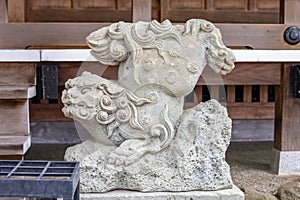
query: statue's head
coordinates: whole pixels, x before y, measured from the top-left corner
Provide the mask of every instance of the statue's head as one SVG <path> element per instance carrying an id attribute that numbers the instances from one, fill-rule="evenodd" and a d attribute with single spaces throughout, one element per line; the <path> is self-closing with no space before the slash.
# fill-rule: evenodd
<path id="1" fill-rule="evenodd" d="M 231 50 L 224 45 L 222 39 L 221 33 L 219 29 L 215 27 L 212 23 L 205 20 L 197 19 L 191 19 L 186 22 L 184 29 L 183 35 L 190 36 L 197 43 L 204 48 L 206 64 L 210 67 L 217 73 L 224 75 L 232 71 L 234 67 L 235 58 Z"/>
<path id="2" fill-rule="evenodd" d="M 92 49 L 91 54 L 99 61 L 104 64 L 111 65 L 117 65 L 126 61 L 130 58 L 134 65 L 142 61 L 140 59 L 147 59 L 147 56 L 143 56 L 143 53 L 155 49 L 166 64 L 170 64 L 168 56 L 172 58 L 172 62 L 176 65 L 184 65 L 180 67 L 188 67 L 188 70 L 200 75 L 206 64 L 212 68 L 217 73 L 225 74 L 231 71 L 234 67 L 235 58 L 231 51 L 223 44 L 220 31 L 211 23 L 205 20 L 199 19 L 192 19 L 187 21 L 184 25 L 172 25 L 168 19 L 160 23 L 155 20 L 148 22 L 127 23 L 123 22 L 114 23 L 108 27 L 102 28 L 90 34 L 86 39 L 89 46 Z M 195 71 L 200 72 L 200 74 L 196 73 Z M 176 58 L 178 58 L 176 64 Z"/>
<path id="3" fill-rule="evenodd" d="M 62 94 L 62 100 L 64 107 L 62 110 L 65 116 L 72 118 L 76 120 L 83 120 L 81 119 L 87 120 L 91 119 L 96 113 L 95 108 L 97 104 L 95 97 L 97 94 L 97 85 L 99 81 L 99 76 L 95 75 L 88 72 L 83 72 L 82 75 L 73 79 L 69 79 L 65 84 L 65 89 Z"/>

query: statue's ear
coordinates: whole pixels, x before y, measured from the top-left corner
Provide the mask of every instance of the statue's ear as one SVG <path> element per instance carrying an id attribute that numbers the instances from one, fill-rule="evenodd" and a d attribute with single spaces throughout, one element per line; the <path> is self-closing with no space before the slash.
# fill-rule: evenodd
<path id="1" fill-rule="evenodd" d="M 97 60 L 103 64 L 110 65 L 117 65 L 121 62 L 125 61 L 127 57 L 128 53 L 128 50 L 125 44 L 124 39 L 125 36 L 124 31 L 130 24 L 122 22 L 118 22 L 113 24 L 108 27 L 105 27 L 93 32 L 88 36 L 87 35 L 86 40 L 88 45 L 91 49 L 91 53 Z"/>

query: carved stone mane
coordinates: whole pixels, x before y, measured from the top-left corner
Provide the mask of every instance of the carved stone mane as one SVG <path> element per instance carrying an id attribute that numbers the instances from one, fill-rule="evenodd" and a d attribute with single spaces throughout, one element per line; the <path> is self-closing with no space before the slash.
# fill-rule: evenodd
<path id="1" fill-rule="evenodd" d="M 183 110 L 184 96 L 188 95 L 194 88 L 206 64 L 216 72 L 222 74 L 229 73 L 234 67 L 235 59 L 230 49 L 224 46 L 220 31 L 210 22 L 198 19 L 190 19 L 183 25 L 173 25 L 167 20 L 161 23 L 156 21 L 131 23 L 119 22 L 100 29 L 92 33 L 86 38 L 92 54 L 99 62 L 109 65 L 119 65 L 118 81 L 108 80 L 88 72 L 68 81 L 62 99 L 64 106 L 63 111 L 66 116 L 80 122 L 89 132 L 93 139 L 68 149 L 65 156 L 66 160 L 80 160 L 84 174 L 82 181 L 82 191 L 89 192 L 102 192 L 120 188 L 147 191 L 185 191 L 198 189 L 205 190 L 213 190 L 223 188 L 230 188 L 232 184 L 228 166 L 224 159 L 225 152 L 229 142 L 231 131 L 231 121 L 225 109 L 217 102 L 212 100 L 204 104 L 200 104 L 189 110 Z M 204 170 L 208 166 L 215 169 L 213 174 L 208 175 Z M 90 166 L 96 171 L 96 175 L 91 175 Z M 154 173 L 157 178 L 153 181 Z M 172 174 L 178 177 L 172 178 Z M 123 173 L 128 174 L 125 178 Z"/>
<path id="2" fill-rule="evenodd" d="M 206 65 L 210 66 L 214 71 L 223 75 L 229 73 L 234 67 L 234 57 L 230 49 L 226 48 L 223 44 L 220 31 L 211 23 L 205 20 L 196 19 L 192 19 L 187 21 L 185 25 L 172 25 L 168 19 L 161 23 L 154 20 L 151 22 L 143 22 L 131 23 L 119 22 L 103 28 L 90 34 L 86 39 L 89 46 L 92 50 L 91 53 L 99 62 L 109 65 L 120 65 L 119 78 L 118 82 L 132 90 L 138 87 L 142 84 L 157 84 L 165 86 L 177 96 L 185 96 L 193 90 L 196 83 L 203 70 Z M 148 80 L 143 77 L 148 76 L 152 75 Z"/>

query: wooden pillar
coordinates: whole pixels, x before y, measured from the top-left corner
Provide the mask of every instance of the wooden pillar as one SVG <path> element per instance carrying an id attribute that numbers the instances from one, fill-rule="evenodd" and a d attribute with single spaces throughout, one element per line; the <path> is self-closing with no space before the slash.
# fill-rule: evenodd
<path id="1" fill-rule="evenodd" d="M 281 84 L 277 90 L 276 102 L 275 113 L 276 117 L 275 130 L 275 140 L 274 147 L 281 151 L 299 151 L 300 154 L 300 137 L 299 133 L 300 133 L 299 129 L 300 123 L 300 98 L 294 98 L 290 96 L 290 64 L 283 64 L 282 71 L 281 80 Z"/>
<path id="2" fill-rule="evenodd" d="M 300 137 L 299 133 L 300 119 L 300 98 L 294 98 L 290 96 L 290 63 L 282 64 L 281 73 L 281 81 L 280 85 L 276 89 L 275 114 L 275 130 L 274 145 L 273 154 L 272 169 L 275 173 L 282 174 L 300 174 L 299 162 L 300 158 Z M 284 12 L 281 14 L 282 22 L 291 25 L 295 25 L 300 23 L 300 1 L 296 0 L 286 0 L 281 2 L 281 6 L 285 6 L 280 10 Z"/>
<path id="3" fill-rule="evenodd" d="M 25 20 L 25 0 L 8 0 L 7 2 L 8 18 L 8 22 L 24 22 Z"/>
<path id="4" fill-rule="evenodd" d="M 280 14 L 281 22 L 285 24 L 299 24 L 300 20 L 300 4 L 299 0 L 281 0 L 281 2 L 280 7 L 281 5 Z"/>
<path id="5" fill-rule="evenodd" d="M 0 23 L 6 23 L 7 21 L 7 0 L 0 0 Z"/>
<path id="6" fill-rule="evenodd" d="M 211 99 L 215 99 L 219 101 L 220 96 L 219 93 L 219 85 L 211 85 L 210 88 L 210 92 L 209 90 Z"/>
<path id="7" fill-rule="evenodd" d="M 151 4 L 151 0 L 132 0 L 132 20 L 133 22 L 142 21 L 151 21 L 151 16 L 152 16 L 151 12 L 152 12 Z"/>
<path id="8" fill-rule="evenodd" d="M 227 101 L 228 103 L 232 103 L 235 102 L 235 86 L 233 85 L 228 85 L 227 88 Z"/>
<path id="9" fill-rule="evenodd" d="M 273 157 L 272 170 L 279 174 L 300 174 L 299 166 L 300 154 L 300 138 L 299 134 L 300 116 L 300 98 L 294 98 L 290 96 L 290 64 L 283 64 L 282 68 L 281 77 L 281 85 L 276 88 L 275 120 L 275 131 L 274 144 Z"/>

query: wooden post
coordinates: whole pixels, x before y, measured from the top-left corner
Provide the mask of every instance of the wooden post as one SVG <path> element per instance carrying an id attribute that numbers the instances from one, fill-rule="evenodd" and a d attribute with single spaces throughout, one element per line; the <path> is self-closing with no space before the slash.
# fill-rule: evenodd
<path id="1" fill-rule="evenodd" d="M 245 102 L 249 102 L 247 103 L 252 102 L 252 86 L 250 85 L 244 85 L 244 89 L 243 100 Z"/>
<path id="2" fill-rule="evenodd" d="M 233 85 L 228 85 L 227 88 L 227 102 L 231 103 L 235 102 L 235 86 Z"/>
<path id="3" fill-rule="evenodd" d="M 152 12 L 151 4 L 151 0 L 132 0 L 132 20 L 133 22 L 142 21 L 151 21 L 151 16 L 152 16 L 151 12 Z"/>
<path id="4" fill-rule="evenodd" d="M 0 23 L 6 23 L 7 21 L 7 0 L 0 0 Z"/>
<path id="5" fill-rule="evenodd" d="M 198 103 L 202 102 L 202 85 L 196 85 L 194 90 L 196 95 L 197 100 L 197 104 Z"/>
<path id="6" fill-rule="evenodd" d="M 261 85 L 260 88 L 260 102 L 268 102 L 268 86 L 266 85 Z"/>
<path id="7" fill-rule="evenodd" d="M 292 24 L 299 23 L 300 21 L 300 1 L 298 0 L 281 0 L 281 21 L 285 24 Z"/>
<path id="8" fill-rule="evenodd" d="M 8 17 L 8 21 L 11 22 L 24 22 L 25 20 L 25 0 L 8 0 L 7 3 Z"/>
<path id="9" fill-rule="evenodd" d="M 210 92 L 209 90 L 211 99 L 215 99 L 219 101 L 220 96 L 219 93 L 219 85 L 211 85 L 210 88 Z"/>
<path id="10" fill-rule="evenodd" d="M 277 96 L 275 110 L 276 119 L 275 128 L 275 145 L 274 143 L 275 148 L 281 151 L 300 151 L 300 139 L 299 135 L 300 115 L 300 99 L 291 97 L 289 93 L 290 93 L 290 64 L 284 64 L 282 69 L 282 73 L 281 78 L 282 78 L 280 87 L 279 88 L 279 92 L 277 89 Z"/>
<path id="11" fill-rule="evenodd" d="M 276 88 L 275 115 L 275 131 L 274 144 L 273 155 L 272 170 L 279 174 L 300 174 L 299 164 L 300 156 L 300 139 L 299 135 L 300 113 L 300 99 L 294 98 L 290 96 L 290 63 L 282 64 L 281 73 L 281 81 L 280 86 Z M 300 7 L 300 1 L 296 0 L 286 0 L 280 4 L 285 7 L 280 9 L 285 12 L 282 14 L 283 22 L 286 24 L 295 24 L 300 22 L 300 15 L 299 11 Z"/>

